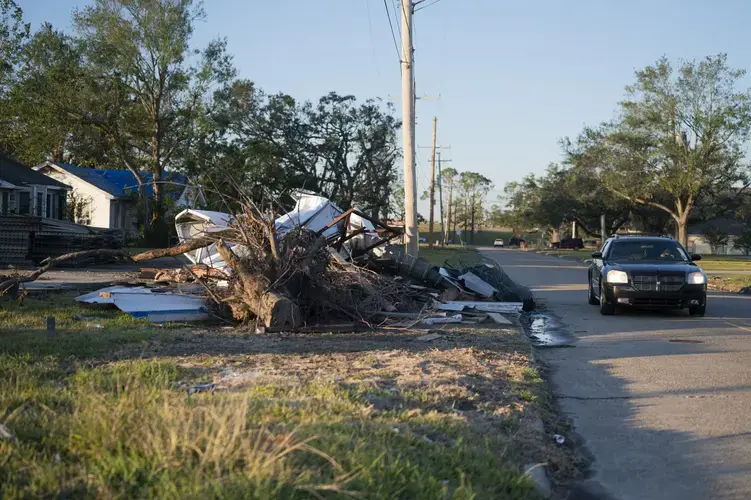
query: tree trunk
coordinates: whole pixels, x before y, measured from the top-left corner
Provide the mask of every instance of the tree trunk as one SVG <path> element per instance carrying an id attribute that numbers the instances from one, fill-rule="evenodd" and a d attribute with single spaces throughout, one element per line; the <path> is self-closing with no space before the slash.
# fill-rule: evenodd
<path id="1" fill-rule="evenodd" d="M 232 310 L 234 319 L 241 321 L 248 321 L 254 316 L 258 317 L 266 327 L 298 327 L 302 325 L 302 317 L 300 309 L 291 299 L 275 291 L 267 291 L 265 286 L 258 279 L 254 273 L 247 269 L 227 245 L 220 241 L 217 245 L 217 250 L 220 255 L 229 265 L 238 277 L 239 281 L 235 286 L 235 294 L 228 302 Z"/>

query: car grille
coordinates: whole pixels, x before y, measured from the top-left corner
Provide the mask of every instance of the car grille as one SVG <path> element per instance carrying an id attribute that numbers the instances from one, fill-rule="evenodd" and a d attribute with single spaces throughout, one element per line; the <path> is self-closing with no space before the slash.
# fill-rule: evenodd
<path id="1" fill-rule="evenodd" d="M 682 306 L 680 299 L 666 298 L 652 297 L 647 298 L 636 298 L 632 299 L 631 304 L 638 307 L 655 307 L 678 308 Z"/>
<path id="2" fill-rule="evenodd" d="M 634 275 L 632 278 L 632 285 L 637 291 L 654 292 L 676 292 L 681 290 L 684 284 L 684 275 Z"/>

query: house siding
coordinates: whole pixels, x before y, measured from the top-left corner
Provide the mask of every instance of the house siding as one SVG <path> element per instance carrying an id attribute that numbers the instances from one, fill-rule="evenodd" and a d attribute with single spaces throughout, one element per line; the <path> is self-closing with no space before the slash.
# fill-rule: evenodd
<path id="1" fill-rule="evenodd" d="M 69 174 L 65 174 L 50 167 L 45 167 L 41 172 L 54 179 L 69 185 L 73 188 L 68 194 L 67 204 L 69 205 L 79 201 L 86 204 L 87 208 L 84 212 L 83 217 L 78 220 L 72 221 L 91 226 L 105 228 L 111 228 L 111 208 L 110 197 L 102 191 L 77 177 Z"/>

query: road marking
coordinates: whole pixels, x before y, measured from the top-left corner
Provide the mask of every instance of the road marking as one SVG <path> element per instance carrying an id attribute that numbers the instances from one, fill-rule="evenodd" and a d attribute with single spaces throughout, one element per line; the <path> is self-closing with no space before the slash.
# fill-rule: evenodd
<path id="1" fill-rule="evenodd" d="M 725 323 L 729 325 L 744 331 L 751 333 L 751 328 L 739 325 L 726 320 L 724 320 Z"/>

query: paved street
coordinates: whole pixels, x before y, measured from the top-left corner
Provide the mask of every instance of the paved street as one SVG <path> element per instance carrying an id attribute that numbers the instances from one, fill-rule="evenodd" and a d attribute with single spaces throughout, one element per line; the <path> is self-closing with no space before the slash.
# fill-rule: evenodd
<path id="1" fill-rule="evenodd" d="M 552 369 L 552 380 L 562 409 L 571 419 L 588 450 L 594 456 L 593 475 L 584 485 L 597 499 L 607 494 L 617 499 L 751 499 L 751 310 L 751 297 L 710 292 L 706 318 L 692 318 L 685 312 L 665 313 L 627 312 L 611 317 L 600 316 L 597 306 L 588 305 L 586 295 L 586 266 L 573 262 L 520 251 L 485 249 L 482 253 L 497 260 L 514 280 L 531 288 L 544 307 L 557 316 L 577 338 L 576 347 L 542 350 L 541 357 Z"/>

